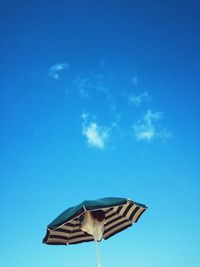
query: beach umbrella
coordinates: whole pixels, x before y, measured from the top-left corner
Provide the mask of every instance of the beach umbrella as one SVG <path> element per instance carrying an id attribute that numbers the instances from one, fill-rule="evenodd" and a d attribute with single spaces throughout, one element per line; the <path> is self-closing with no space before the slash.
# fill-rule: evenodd
<path id="1" fill-rule="evenodd" d="M 76 206 L 69 208 L 62 213 L 54 220 L 47 226 L 47 230 L 46 235 L 43 240 L 43 243 L 51 245 L 65 245 L 76 244 L 84 242 L 95 241 L 96 245 L 97 252 L 98 262 L 99 267 L 101 266 L 99 252 L 97 243 L 103 239 L 107 239 L 133 225 L 133 223 L 136 223 L 142 214 L 147 208 L 145 205 L 135 202 L 129 199 L 123 198 L 117 198 L 109 197 L 96 200 L 86 200 Z"/>

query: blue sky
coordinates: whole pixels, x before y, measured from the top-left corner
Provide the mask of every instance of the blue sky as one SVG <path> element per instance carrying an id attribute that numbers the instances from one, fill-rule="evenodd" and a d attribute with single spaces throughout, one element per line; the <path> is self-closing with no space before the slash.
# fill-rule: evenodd
<path id="1" fill-rule="evenodd" d="M 116 1 L 9 1 L 0 2 L 1 37 L 0 122 L 1 159 L 0 164 L 1 185 L 0 190 L 1 201 L 0 210 L 1 215 L 0 228 L 1 239 L 0 248 L 0 266 L 5 267 L 19 266 L 24 267 L 59 267 L 96 266 L 95 245 L 91 243 L 65 247 L 57 246 L 47 246 L 41 243 L 46 231 L 46 226 L 62 211 L 86 199 L 96 199 L 108 196 L 127 197 L 150 207 L 136 225 L 100 244 L 103 266 L 172 267 L 200 266 L 200 258 L 198 248 L 200 241 L 199 191 L 200 163 L 199 118 L 200 52 L 200 4 L 196 1 Z"/>

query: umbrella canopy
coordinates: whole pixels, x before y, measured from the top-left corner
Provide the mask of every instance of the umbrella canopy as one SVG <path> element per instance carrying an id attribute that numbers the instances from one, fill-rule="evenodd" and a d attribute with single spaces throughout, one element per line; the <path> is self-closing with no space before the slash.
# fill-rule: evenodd
<path id="1" fill-rule="evenodd" d="M 124 198 L 110 198 L 110 197 L 91 201 L 87 200 L 76 206 L 70 208 L 66 210 L 62 213 L 54 220 L 47 226 L 47 231 L 46 235 L 43 240 L 43 243 L 51 245 L 60 245 L 75 244 L 84 242 L 95 241 L 93 240 L 100 241 L 102 237 L 103 239 L 107 239 L 121 231 L 129 227 L 134 223 L 136 223 L 142 214 L 147 208 L 145 205 L 137 203 L 131 200 Z"/>

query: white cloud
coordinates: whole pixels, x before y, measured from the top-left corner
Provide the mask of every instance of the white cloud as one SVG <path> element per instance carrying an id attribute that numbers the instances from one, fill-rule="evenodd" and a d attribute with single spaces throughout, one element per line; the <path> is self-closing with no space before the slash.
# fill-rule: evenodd
<path id="1" fill-rule="evenodd" d="M 50 67 L 49 72 L 49 76 L 50 76 L 54 79 L 58 80 L 60 77 L 60 72 L 66 70 L 68 70 L 69 66 L 69 64 L 67 63 L 57 63 L 59 64 L 55 64 Z"/>
<path id="2" fill-rule="evenodd" d="M 147 93 L 149 92 L 144 92 L 144 93 L 137 95 L 134 94 L 129 97 L 129 103 L 133 104 L 135 107 L 139 107 L 142 103 L 146 102 L 150 102 L 151 98 L 149 94 Z"/>
<path id="3" fill-rule="evenodd" d="M 135 139 L 139 141 L 146 141 L 150 142 L 152 140 L 157 137 L 163 139 L 167 139 L 171 137 L 172 135 L 167 129 L 163 129 L 156 123 L 162 119 L 162 115 L 164 115 L 160 112 L 154 112 L 154 113 L 150 110 L 148 110 L 142 119 L 143 120 L 140 120 L 133 126 L 134 134 Z"/>
<path id="4" fill-rule="evenodd" d="M 83 121 L 82 126 L 82 134 L 86 137 L 87 141 L 87 142 L 90 146 L 95 147 L 99 149 L 103 149 L 105 148 L 108 141 L 109 137 L 110 128 L 98 125 L 93 116 L 92 120 L 91 117 L 89 113 L 87 113 L 83 112 L 80 117 Z"/>
<path id="5" fill-rule="evenodd" d="M 150 126 L 144 123 L 141 123 L 141 122 L 133 126 L 134 130 L 134 133 L 136 140 L 140 141 L 142 140 L 151 141 L 155 136 L 155 129 L 151 124 Z"/>
<path id="6" fill-rule="evenodd" d="M 109 131 L 107 128 L 100 126 L 95 122 L 92 122 L 86 126 L 83 127 L 82 133 L 87 139 L 87 141 L 89 145 L 100 149 L 104 149 L 108 140 L 109 136 Z"/>

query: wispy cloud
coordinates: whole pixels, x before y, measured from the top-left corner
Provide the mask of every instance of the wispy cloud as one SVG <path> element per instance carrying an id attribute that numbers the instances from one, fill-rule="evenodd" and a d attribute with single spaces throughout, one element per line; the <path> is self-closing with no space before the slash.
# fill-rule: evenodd
<path id="1" fill-rule="evenodd" d="M 101 94 L 107 96 L 105 97 L 109 97 L 109 89 L 108 82 L 110 79 L 110 74 L 107 73 L 106 68 L 107 70 L 107 65 L 105 60 L 102 60 L 95 66 L 90 70 L 89 71 L 85 71 L 79 74 L 74 78 L 73 83 L 78 90 L 81 97 L 84 98 L 89 99 L 97 97 Z"/>
<path id="2" fill-rule="evenodd" d="M 133 86 L 137 87 L 138 83 L 138 75 L 139 74 L 135 73 L 132 78 L 132 82 Z"/>
<path id="3" fill-rule="evenodd" d="M 95 121 L 89 121 L 89 116 L 91 116 L 87 113 L 83 113 L 82 112 L 81 117 L 83 121 L 82 128 L 82 133 L 84 137 L 85 135 L 88 144 L 92 147 L 95 147 L 99 149 L 105 149 L 106 147 L 106 145 L 110 136 L 109 133 L 110 129 L 107 127 L 102 126 L 100 125 Z"/>
<path id="4" fill-rule="evenodd" d="M 157 133 L 157 137 L 162 138 L 160 139 L 165 140 L 169 138 L 173 137 L 172 131 L 171 133 L 167 128 L 164 128 L 162 129 Z"/>
<path id="5" fill-rule="evenodd" d="M 136 72 L 132 77 L 132 89 L 129 88 L 130 82 L 127 84 L 126 78 L 122 77 L 112 69 L 112 70 L 102 61 L 89 70 L 80 72 L 73 79 L 73 83 L 76 94 L 79 99 L 81 104 L 80 108 L 87 110 L 91 113 L 81 113 L 81 132 L 87 143 L 90 147 L 95 147 L 99 149 L 105 149 L 114 145 L 126 136 L 130 136 L 130 129 L 135 140 L 138 141 L 150 142 L 155 139 L 161 140 L 161 141 L 169 139 L 172 135 L 170 131 L 163 124 L 163 113 L 153 111 L 151 103 L 152 97 L 149 92 L 139 87 L 138 82 L 138 75 Z M 135 107 L 134 112 L 136 117 L 138 115 L 139 121 L 135 118 L 133 121 L 127 120 L 133 111 L 131 107 Z M 122 83 L 124 85 L 123 90 L 119 90 Z M 127 108 L 127 104 L 129 104 L 131 108 Z M 91 114 L 96 114 L 96 118 Z"/>
<path id="6" fill-rule="evenodd" d="M 89 91 L 91 86 L 90 77 L 85 75 L 86 76 L 83 76 L 77 75 L 73 82 L 75 86 L 77 86 L 78 89 L 81 97 L 86 98 L 90 97 L 89 96 Z"/>
<path id="7" fill-rule="evenodd" d="M 137 94 L 132 94 L 129 98 L 129 103 L 134 105 L 136 107 L 140 107 L 142 103 L 146 102 L 150 102 L 151 98 L 151 97 L 148 92 L 145 91 L 144 93 L 136 95 Z"/>
<path id="8" fill-rule="evenodd" d="M 158 121 L 162 120 L 163 114 L 162 112 L 152 112 L 151 110 L 147 110 L 147 111 L 143 118 L 133 125 L 134 136 L 137 141 L 146 141 L 150 142 L 152 140 L 156 137 L 164 139 L 170 138 L 173 135 L 165 128 L 161 128 L 159 124 L 158 126 Z"/>
<path id="9" fill-rule="evenodd" d="M 89 113 L 83 112 L 80 116 L 83 121 L 84 121 L 84 125 L 85 123 L 88 119 L 90 115 L 89 114 Z"/>
<path id="10" fill-rule="evenodd" d="M 104 93 L 106 96 L 108 93 L 108 87 L 105 85 L 104 78 L 103 74 L 99 73 L 90 73 L 92 74 L 84 75 L 77 75 L 73 82 L 74 84 L 78 89 L 81 97 L 84 98 L 89 98 L 92 96 L 94 97 L 100 93 Z"/>
<path id="11" fill-rule="evenodd" d="M 49 76 L 53 78 L 54 79 L 58 80 L 60 77 L 60 72 L 66 70 L 68 70 L 69 66 L 69 64 L 67 63 L 57 63 L 59 64 L 55 64 L 50 67 L 49 72 Z"/>

